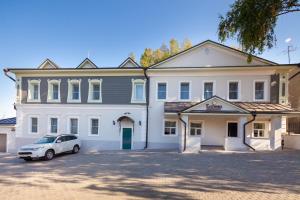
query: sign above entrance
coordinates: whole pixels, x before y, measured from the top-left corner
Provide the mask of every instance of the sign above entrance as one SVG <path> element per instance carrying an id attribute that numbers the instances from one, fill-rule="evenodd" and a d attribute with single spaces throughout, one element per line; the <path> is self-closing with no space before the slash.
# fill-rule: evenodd
<path id="1" fill-rule="evenodd" d="M 222 105 L 218 105 L 214 102 L 210 105 L 211 104 L 206 104 L 206 110 L 209 111 L 221 111 L 222 109 Z"/>

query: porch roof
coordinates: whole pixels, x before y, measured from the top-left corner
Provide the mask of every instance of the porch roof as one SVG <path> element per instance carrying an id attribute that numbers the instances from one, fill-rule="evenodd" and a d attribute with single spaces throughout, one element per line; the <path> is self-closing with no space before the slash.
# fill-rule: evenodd
<path id="1" fill-rule="evenodd" d="M 245 114 L 249 113 L 254 112 L 258 114 L 286 114 L 293 113 L 300 114 L 300 111 L 296 110 L 292 108 L 288 105 L 276 104 L 265 102 L 229 102 L 225 100 L 223 101 L 225 101 L 232 105 L 240 108 L 244 110 L 246 112 L 241 112 Z M 203 102 L 165 102 L 164 107 L 164 112 L 167 113 L 177 113 L 181 112 L 190 113 L 218 113 L 218 114 L 222 113 L 226 114 L 233 113 L 231 114 L 238 113 L 242 113 L 240 112 L 224 110 L 217 111 L 201 110 L 193 110 L 193 107 Z M 219 97 L 216 98 L 220 99 Z M 203 101 L 204 102 L 208 100 Z"/>

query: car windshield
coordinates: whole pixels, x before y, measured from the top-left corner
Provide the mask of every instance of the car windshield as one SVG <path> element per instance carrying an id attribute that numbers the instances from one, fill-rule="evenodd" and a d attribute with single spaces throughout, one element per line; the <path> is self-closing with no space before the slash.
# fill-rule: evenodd
<path id="1" fill-rule="evenodd" d="M 55 141 L 56 137 L 44 137 L 35 142 L 35 144 L 40 144 L 53 143 Z"/>

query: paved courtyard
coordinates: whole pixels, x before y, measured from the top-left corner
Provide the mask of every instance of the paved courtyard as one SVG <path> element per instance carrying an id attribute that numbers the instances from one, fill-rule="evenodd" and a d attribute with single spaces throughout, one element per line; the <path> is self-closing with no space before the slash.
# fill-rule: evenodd
<path id="1" fill-rule="evenodd" d="M 199 154 L 179 154 L 175 152 L 139 151 L 111 151 L 91 154 L 64 155 L 60 156 L 51 161 L 39 161 L 25 162 L 16 158 L 10 154 L 0 154 L 0 200 L 31 199 L 47 200 L 54 199 L 83 199 L 87 200 L 100 199 L 215 199 L 300 199 L 300 151 L 294 151 L 249 153 L 217 153 L 207 152 Z"/>

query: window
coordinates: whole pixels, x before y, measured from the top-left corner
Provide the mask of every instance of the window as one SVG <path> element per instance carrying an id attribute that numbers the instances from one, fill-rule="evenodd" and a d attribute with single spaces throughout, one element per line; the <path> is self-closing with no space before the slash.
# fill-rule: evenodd
<path id="1" fill-rule="evenodd" d="M 191 122 L 190 125 L 190 135 L 193 136 L 200 136 L 202 133 L 202 122 Z"/>
<path id="2" fill-rule="evenodd" d="M 37 133 L 38 131 L 38 118 L 36 117 L 31 117 L 31 133 Z"/>
<path id="3" fill-rule="evenodd" d="M 132 94 L 132 102 L 135 103 L 145 103 L 145 80 L 139 79 L 137 80 L 132 80 L 133 89 Z"/>
<path id="4" fill-rule="evenodd" d="M 231 100 L 238 100 L 239 98 L 239 82 L 237 81 L 230 81 L 228 84 L 228 99 Z"/>
<path id="5" fill-rule="evenodd" d="M 228 121 L 227 126 L 228 137 L 238 137 L 238 123 L 236 122 L 229 122 Z"/>
<path id="6" fill-rule="evenodd" d="M 204 82 L 204 91 L 203 89 L 204 93 L 204 100 L 208 99 L 212 97 L 213 97 L 214 94 L 213 89 L 214 85 L 213 82 Z"/>
<path id="7" fill-rule="evenodd" d="M 176 135 L 176 121 L 172 121 L 166 120 L 164 126 L 164 135 Z"/>
<path id="8" fill-rule="evenodd" d="M 258 138 L 265 137 L 265 123 L 253 123 L 253 137 Z"/>
<path id="9" fill-rule="evenodd" d="M 180 85 L 180 100 L 189 100 L 190 98 L 190 83 L 188 82 L 181 82 Z"/>
<path id="10" fill-rule="evenodd" d="M 255 100 L 264 100 L 265 98 L 264 92 L 265 82 L 263 81 L 255 81 Z"/>
<path id="11" fill-rule="evenodd" d="M 95 103 L 101 103 L 102 101 L 101 91 L 102 79 L 89 79 L 89 93 L 88 102 Z"/>
<path id="12" fill-rule="evenodd" d="M 60 100 L 60 84 L 61 80 L 48 80 L 48 102 L 59 102 Z"/>
<path id="13" fill-rule="evenodd" d="M 30 102 L 39 102 L 40 100 L 40 80 L 28 80 L 28 94 L 27 101 Z"/>
<path id="14" fill-rule="evenodd" d="M 70 118 L 70 134 L 78 134 L 78 118 Z"/>
<path id="15" fill-rule="evenodd" d="M 72 102 L 79 103 L 81 102 L 81 87 L 80 89 L 81 80 L 71 79 L 69 79 L 68 82 L 68 102 Z"/>
<path id="16" fill-rule="evenodd" d="M 52 118 L 51 116 L 50 121 L 50 133 L 55 133 L 55 135 L 58 131 L 58 118 Z"/>
<path id="17" fill-rule="evenodd" d="M 97 118 L 91 118 L 90 121 L 90 135 L 99 135 L 99 119 Z"/>
<path id="18" fill-rule="evenodd" d="M 167 96 L 167 83 L 157 83 L 157 99 L 160 100 L 166 100 Z"/>

